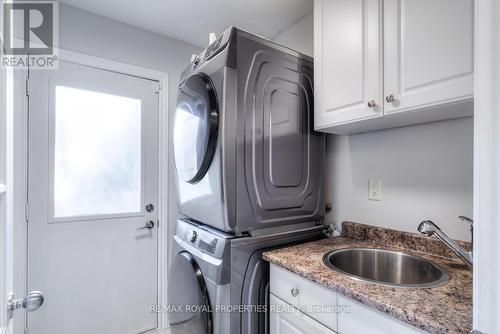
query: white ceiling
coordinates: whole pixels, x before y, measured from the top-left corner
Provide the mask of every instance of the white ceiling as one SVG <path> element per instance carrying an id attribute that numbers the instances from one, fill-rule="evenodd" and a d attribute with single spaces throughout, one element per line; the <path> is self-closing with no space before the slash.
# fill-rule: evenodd
<path id="1" fill-rule="evenodd" d="M 268 38 L 272 38 L 311 12 L 313 8 L 313 0 L 139 0 L 60 0 L 60 2 L 151 31 L 201 46 L 207 46 L 209 32 L 221 33 L 226 27 L 233 25 Z"/>

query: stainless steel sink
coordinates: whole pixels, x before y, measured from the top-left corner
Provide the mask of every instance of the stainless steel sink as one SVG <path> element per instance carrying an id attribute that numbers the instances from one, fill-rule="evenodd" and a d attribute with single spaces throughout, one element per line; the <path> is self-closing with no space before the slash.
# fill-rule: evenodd
<path id="1" fill-rule="evenodd" d="M 449 272 L 445 269 L 422 258 L 410 255 L 402 252 L 392 251 L 382 249 L 362 248 L 349 248 L 332 251 L 324 255 L 323 262 L 330 268 L 346 275 L 353 279 L 371 283 L 394 287 L 423 288 L 437 287 L 446 284 L 450 278 Z"/>

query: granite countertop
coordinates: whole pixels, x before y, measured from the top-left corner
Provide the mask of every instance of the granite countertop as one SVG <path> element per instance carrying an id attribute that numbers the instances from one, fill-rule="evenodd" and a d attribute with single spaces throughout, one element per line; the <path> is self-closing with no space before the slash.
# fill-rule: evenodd
<path id="1" fill-rule="evenodd" d="M 431 333 L 469 333 L 472 329 L 472 274 L 466 265 L 437 240 L 421 236 L 417 234 L 385 229 L 368 225 L 344 222 L 341 236 L 270 251 L 263 254 L 264 259 L 316 283 L 385 313 L 404 322 Z M 423 289 L 409 288 L 395 288 L 356 281 L 325 266 L 322 260 L 324 254 L 335 249 L 348 248 L 351 247 L 365 247 L 397 250 L 425 258 L 449 270 L 451 277 L 450 282 L 440 287 Z M 466 248 L 470 247 L 470 243 L 460 242 Z"/>

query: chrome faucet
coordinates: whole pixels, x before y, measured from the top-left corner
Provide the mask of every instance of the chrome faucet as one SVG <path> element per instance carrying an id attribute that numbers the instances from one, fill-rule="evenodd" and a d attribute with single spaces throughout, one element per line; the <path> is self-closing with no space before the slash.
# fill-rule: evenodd
<path id="1" fill-rule="evenodd" d="M 420 223 L 418 227 L 418 231 L 423 234 L 428 236 L 432 236 L 434 235 L 447 245 L 456 255 L 468 265 L 472 271 L 473 265 L 473 253 L 465 250 L 453 240 L 446 235 L 436 224 L 429 220 L 425 220 Z M 471 227 L 471 234 L 473 230 L 473 220 L 464 216 L 458 217 L 463 221 L 468 223 Z"/>

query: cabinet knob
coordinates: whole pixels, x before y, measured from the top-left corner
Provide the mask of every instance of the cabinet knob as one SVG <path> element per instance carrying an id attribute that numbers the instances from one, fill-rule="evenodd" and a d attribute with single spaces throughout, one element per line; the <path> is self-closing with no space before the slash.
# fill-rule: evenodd
<path id="1" fill-rule="evenodd" d="M 292 288 L 290 292 L 293 297 L 295 297 L 299 294 L 299 290 L 295 288 Z"/>
<path id="2" fill-rule="evenodd" d="M 367 104 L 369 108 L 375 108 L 376 106 L 376 102 L 373 100 L 369 100 Z"/>
<path id="3" fill-rule="evenodd" d="M 393 94 L 386 96 L 385 100 L 386 100 L 387 103 L 393 103 L 395 100 L 395 98 Z"/>

